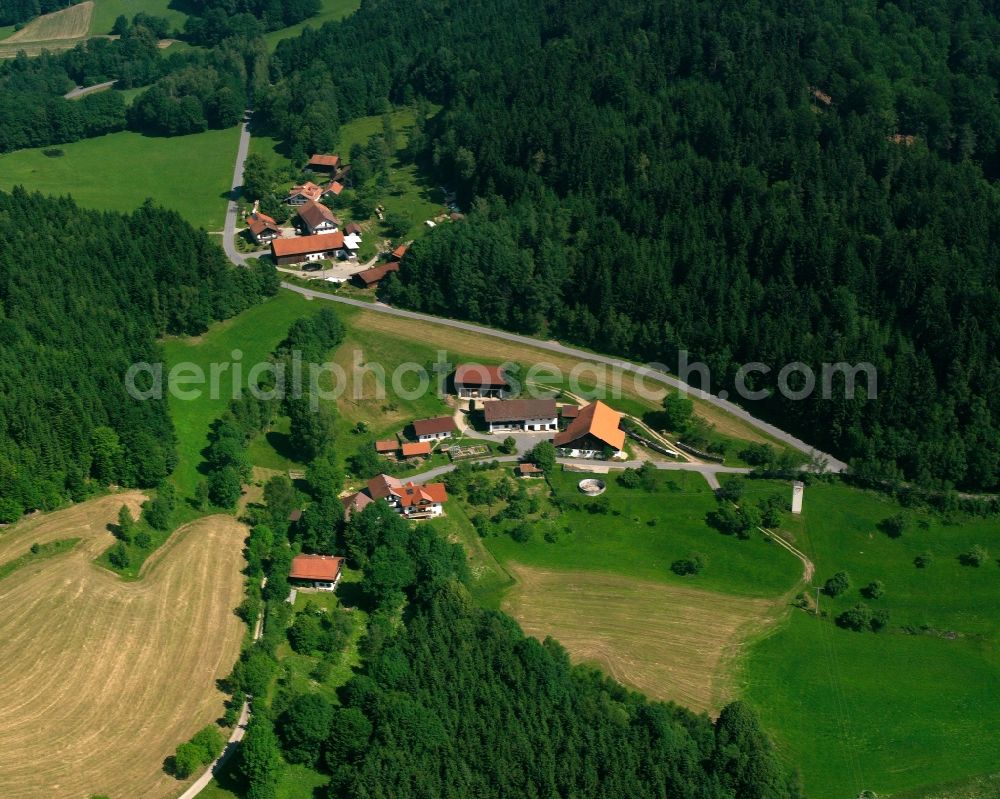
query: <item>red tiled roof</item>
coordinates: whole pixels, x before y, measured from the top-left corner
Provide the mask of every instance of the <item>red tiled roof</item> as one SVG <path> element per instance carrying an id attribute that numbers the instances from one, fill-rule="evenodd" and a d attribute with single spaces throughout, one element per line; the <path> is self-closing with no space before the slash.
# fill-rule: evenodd
<path id="1" fill-rule="evenodd" d="M 283 257 L 316 253 L 343 248 L 344 240 L 343 234 L 339 231 L 334 233 L 299 237 L 286 239 L 278 239 L 271 242 L 272 254 L 276 257 Z"/>
<path id="2" fill-rule="evenodd" d="M 502 368 L 498 366 L 486 366 L 479 364 L 464 364 L 457 367 L 455 374 L 455 384 L 464 386 L 471 385 L 483 387 L 503 387 L 508 385 L 507 378 L 503 375 Z"/>
<path id="3" fill-rule="evenodd" d="M 398 479 L 389 475 L 381 474 L 367 481 L 367 493 L 374 499 L 382 499 L 387 498 L 402 487 L 402 482 Z"/>
<path id="4" fill-rule="evenodd" d="M 280 229 L 273 218 L 259 212 L 255 212 L 247 216 L 245 221 L 249 228 L 256 236 L 267 230 L 273 230 L 280 233 Z"/>
<path id="5" fill-rule="evenodd" d="M 375 443 L 375 448 L 377 453 L 395 452 L 399 447 L 398 442 L 394 439 L 387 439 L 385 440 L 377 440 Z"/>
<path id="6" fill-rule="evenodd" d="M 543 471 L 536 464 L 530 463 L 523 463 L 518 465 L 517 470 L 519 474 L 539 474 Z"/>
<path id="7" fill-rule="evenodd" d="M 311 200 L 298 208 L 297 213 L 302 220 L 310 229 L 314 229 L 324 222 L 329 222 L 339 227 L 341 221 L 324 205 Z"/>
<path id="8" fill-rule="evenodd" d="M 344 559 L 340 557 L 321 555 L 298 555 L 293 559 L 289 576 L 291 579 L 314 580 L 330 582 L 335 582 L 340 573 Z"/>
<path id="9" fill-rule="evenodd" d="M 304 512 L 300 509 L 294 509 L 289 513 L 288 520 L 290 522 L 296 522 L 300 520 Z"/>
<path id="10" fill-rule="evenodd" d="M 315 166 L 336 168 L 340 163 L 340 159 L 338 154 L 313 154 L 308 163 L 309 166 Z"/>
<path id="11" fill-rule="evenodd" d="M 425 504 L 444 503 L 448 499 L 445 485 L 441 483 L 431 483 L 423 485 L 417 485 L 411 482 L 402 487 L 397 494 L 402 508 L 408 508 Z"/>
<path id="12" fill-rule="evenodd" d="M 556 435 L 553 440 L 556 447 L 568 446 L 577 440 L 589 435 L 606 444 L 616 450 L 621 450 L 625 440 L 625 432 L 619 428 L 622 414 L 600 401 L 595 401 L 581 409 L 577 418 L 570 423 L 566 430 Z"/>
<path id="13" fill-rule="evenodd" d="M 363 232 L 361 227 L 358 223 L 354 222 L 350 222 L 345 225 L 345 234 L 352 234 L 361 235 Z"/>
<path id="14" fill-rule="evenodd" d="M 331 193 L 338 197 L 341 194 L 344 188 L 342 184 L 337 181 L 331 181 L 324 189 L 323 193 Z"/>
<path id="15" fill-rule="evenodd" d="M 490 402 L 485 404 L 484 414 L 487 422 L 509 422 L 543 418 L 548 419 L 555 418 L 557 414 L 555 401 L 540 399 L 518 399 L 512 400 Z"/>
<path id="16" fill-rule="evenodd" d="M 408 250 L 408 245 L 398 245 L 392 252 L 392 257 L 396 258 L 397 260 L 402 259 Z"/>
<path id="17" fill-rule="evenodd" d="M 359 512 L 374 501 L 366 492 L 357 492 L 342 499 L 342 503 L 345 513 L 345 518 L 349 518 L 353 512 Z"/>
<path id="18" fill-rule="evenodd" d="M 413 427 L 417 436 L 428 435 L 443 433 L 449 433 L 455 431 L 455 424 L 451 415 L 431 418 L 413 421 Z"/>
<path id="19" fill-rule="evenodd" d="M 428 442 L 418 442 L 414 443 L 404 443 L 401 448 L 402 457 L 410 457 L 422 455 L 426 455 L 431 453 L 431 444 Z"/>
<path id="20" fill-rule="evenodd" d="M 579 406 L 567 404 L 560 407 L 560 415 L 566 419 L 575 419 L 579 414 L 580 410 Z"/>
<path id="21" fill-rule="evenodd" d="M 376 266 L 366 270 L 356 273 L 355 276 L 367 286 L 381 281 L 389 272 L 399 272 L 399 263 L 391 262 Z"/>
<path id="22" fill-rule="evenodd" d="M 301 185 L 293 186 L 288 195 L 288 199 L 300 194 L 308 199 L 315 200 L 319 200 L 323 193 L 323 189 L 312 181 L 308 181 Z"/>

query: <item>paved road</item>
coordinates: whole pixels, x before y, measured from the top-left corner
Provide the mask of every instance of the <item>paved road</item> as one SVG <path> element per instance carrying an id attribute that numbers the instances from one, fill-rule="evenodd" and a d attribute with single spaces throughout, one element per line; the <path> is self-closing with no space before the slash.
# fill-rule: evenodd
<path id="1" fill-rule="evenodd" d="M 800 439 L 754 416 L 733 402 L 692 387 L 675 377 L 650 367 L 564 345 L 558 342 L 543 340 L 470 323 L 391 307 L 381 303 L 370 303 L 282 282 L 283 287 L 308 297 L 324 299 L 402 318 L 432 323 L 480 335 L 492 337 L 583 360 L 604 364 L 653 382 L 690 392 L 694 396 L 721 409 L 781 442 L 813 458 L 822 460 L 826 469 L 835 472 L 846 471 L 847 464 L 827 453 L 821 452 Z M 237 200 L 242 189 L 244 164 L 248 152 L 250 135 L 248 126 L 245 122 L 242 126 L 223 238 L 226 255 L 237 266 L 246 266 L 246 258 L 236 251 L 234 240 L 237 218 Z"/>
<path id="2" fill-rule="evenodd" d="M 64 95 L 64 98 L 70 100 L 79 98 L 87 95 L 96 92 L 109 88 L 115 84 L 118 80 L 112 80 L 87 87 L 78 86 Z"/>
<path id="3" fill-rule="evenodd" d="M 193 799 L 201 793 L 211 782 L 236 752 L 245 735 L 250 716 L 250 703 L 247 699 L 242 708 L 238 722 L 230 737 L 229 741 L 220 755 L 192 785 L 181 795 L 178 799 Z M 253 640 L 258 641 L 261 637 L 263 631 L 264 613 L 260 612 L 254 629 Z M 266 576 L 261 583 L 262 590 L 266 583 Z"/>
<path id="4" fill-rule="evenodd" d="M 248 123 L 242 123 L 239 144 L 235 164 L 233 178 L 226 216 L 223 234 L 223 246 L 228 259 L 237 266 L 246 266 L 246 257 L 238 252 L 235 245 L 235 239 L 238 217 L 238 200 L 242 192 L 244 177 L 244 165 L 248 153 L 250 138 L 250 133 Z"/>
<path id="5" fill-rule="evenodd" d="M 308 297 L 324 299 L 402 318 L 432 323 L 484 336 L 492 337 L 583 360 L 605 364 L 624 372 L 634 374 L 649 381 L 688 391 L 691 395 L 707 402 L 746 422 L 753 427 L 811 457 L 818 457 L 824 461 L 827 471 L 841 472 L 847 469 L 847 464 L 826 453 L 817 450 L 805 442 L 765 421 L 758 419 L 741 407 L 732 402 L 687 385 L 677 378 L 653 368 L 567 346 L 560 343 L 489 328 L 471 323 L 396 308 L 380 303 L 371 303 L 339 296 L 283 282 L 284 287 Z"/>

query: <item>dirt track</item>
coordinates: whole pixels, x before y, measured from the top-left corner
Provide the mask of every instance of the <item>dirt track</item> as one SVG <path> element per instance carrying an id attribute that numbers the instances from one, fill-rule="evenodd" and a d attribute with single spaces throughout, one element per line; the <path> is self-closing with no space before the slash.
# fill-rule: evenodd
<path id="1" fill-rule="evenodd" d="M 0 795 L 6 799 L 85 799 L 92 794 L 159 799 L 179 795 L 181 786 L 162 772 L 162 762 L 180 742 L 222 714 L 224 698 L 215 681 L 228 673 L 238 653 L 244 627 L 232 612 L 242 598 L 241 543 L 246 530 L 230 516 L 210 516 L 181 529 L 150 559 L 139 582 L 126 582 L 91 561 L 114 540 L 106 528 L 124 501 L 135 508 L 143 497 L 131 493 L 102 498 L 33 520 L 0 534 L 0 563 L 24 553 L 31 543 L 78 536 L 83 539 L 72 552 L 23 568 L 0 582 Z"/>

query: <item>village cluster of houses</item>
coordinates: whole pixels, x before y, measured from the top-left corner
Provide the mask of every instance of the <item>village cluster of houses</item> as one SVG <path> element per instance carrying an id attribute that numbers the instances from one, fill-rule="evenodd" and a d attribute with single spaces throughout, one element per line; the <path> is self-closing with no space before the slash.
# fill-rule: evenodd
<path id="1" fill-rule="evenodd" d="M 314 154 L 307 165 L 313 172 L 326 174 L 329 180 L 321 185 L 310 181 L 292 187 L 284 201 L 295 208 L 299 235 L 285 238 L 284 231 L 272 217 L 262 213 L 257 204 L 245 220 L 250 237 L 259 245 L 270 245 L 274 262 L 280 265 L 317 261 L 326 258 L 341 260 L 356 259 L 362 240 L 362 228 L 355 222 L 344 223 L 328 208 L 321 203 L 324 198 L 340 195 L 344 188 L 342 180 L 351 167 L 341 163 L 339 155 Z"/>
<path id="2" fill-rule="evenodd" d="M 535 432 L 554 432 L 552 442 L 561 456 L 575 458 L 622 457 L 626 434 L 621 428 L 622 414 L 599 400 L 580 408 L 575 405 L 564 404 L 560 406 L 553 400 L 531 399 L 511 399 L 512 387 L 502 368 L 477 365 L 461 365 L 456 369 L 454 381 L 458 398 L 490 400 L 484 403 L 484 417 L 491 433 L 512 431 Z"/>
<path id="3" fill-rule="evenodd" d="M 553 434 L 551 439 L 560 457 L 592 459 L 623 457 L 626 434 L 621 427 L 622 414 L 598 399 L 582 407 L 572 404 L 558 404 L 555 400 L 511 398 L 512 385 L 502 368 L 469 364 L 458 366 L 454 375 L 455 391 L 459 398 L 484 400 L 484 417 L 491 433 L 516 431 Z M 346 520 L 377 500 L 383 499 L 402 516 L 410 520 L 432 519 L 443 515 L 448 496 L 444 483 L 415 484 L 381 473 L 368 481 L 365 487 L 341 499 Z M 453 437 L 457 429 L 452 416 L 440 416 L 417 420 L 412 425 L 415 441 L 403 442 L 392 438 L 375 442 L 376 451 L 384 455 L 397 455 L 405 458 L 431 455 L 434 443 Z M 343 558 L 323 555 L 300 555 L 293 560 L 290 581 L 326 591 L 335 590 L 340 574 Z M 541 476 L 541 470 L 531 462 L 517 465 L 518 477 L 530 479 Z"/>

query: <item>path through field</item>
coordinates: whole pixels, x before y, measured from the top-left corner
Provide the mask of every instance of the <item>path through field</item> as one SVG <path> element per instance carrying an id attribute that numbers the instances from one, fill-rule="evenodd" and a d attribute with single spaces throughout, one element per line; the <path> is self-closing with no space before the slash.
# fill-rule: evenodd
<path id="1" fill-rule="evenodd" d="M 526 633 L 540 639 L 551 635 L 566 648 L 575 662 L 593 662 L 616 679 L 656 699 L 673 700 L 693 710 L 715 713 L 736 696 L 735 661 L 749 636 L 755 635 L 774 622 L 775 601 L 732 596 L 692 588 L 645 582 L 626 577 L 597 572 L 553 572 L 513 564 L 507 567 L 519 579 L 502 608 L 517 619 Z"/>
<path id="2" fill-rule="evenodd" d="M 178 530 L 147 562 L 141 580 L 128 583 L 91 562 L 114 540 L 106 528 L 124 502 L 136 509 L 143 496 L 133 492 L 105 497 L 20 524 L 0 534 L 0 564 L 25 552 L 32 543 L 74 537 L 83 539 L 72 552 L 23 568 L 0 582 L 0 795 L 6 799 L 84 799 L 93 794 L 164 799 L 179 795 L 182 786 L 162 771 L 163 760 L 183 741 L 222 715 L 224 698 L 215 682 L 228 674 L 238 654 L 245 627 L 232 612 L 242 599 L 242 542 L 246 529 L 229 516 L 209 516 Z"/>

